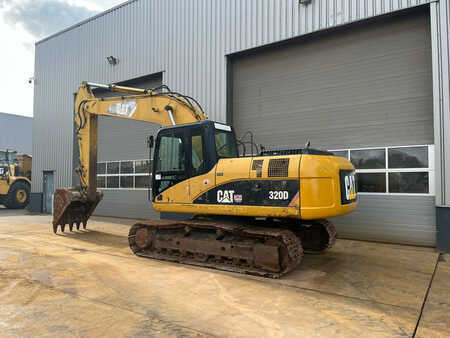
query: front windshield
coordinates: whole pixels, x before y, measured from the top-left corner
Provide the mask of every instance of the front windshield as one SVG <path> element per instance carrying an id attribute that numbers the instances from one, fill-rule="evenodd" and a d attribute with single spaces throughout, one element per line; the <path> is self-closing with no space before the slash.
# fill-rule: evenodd
<path id="1" fill-rule="evenodd" d="M 219 158 L 233 158 L 238 157 L 237 144 L 233 133 L 231 132 L 220 130 L 215 130 L 215 139 L 216 151 Z"/>
<path id="2" fill-rule="evenodd" d="M 11 152 L 4 151 L 0 151 L 0 162 L 7 162 L 11 163 L 16 160 L 17 151 Z"/>

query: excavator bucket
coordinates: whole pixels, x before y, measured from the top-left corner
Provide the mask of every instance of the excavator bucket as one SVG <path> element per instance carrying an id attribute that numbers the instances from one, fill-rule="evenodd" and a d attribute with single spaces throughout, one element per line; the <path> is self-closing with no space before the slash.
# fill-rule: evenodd
<path id="1" fill-rule="evenodd" d="M 91 215 L 100 201 L 103 197 L 103 192 L 97 189 L 95 198 L 91 200 L 86 198 L 79 190 L 73 189 L 67 189 L 57 189 L 54 194 L 53 209 L 53 230 L 55 235 L 59 226 L 61 227 L 61 231 L 64 232 L 66 224 L 67 224 L 72 232 L 75 224 L 77 229 L 80 230 L 80 223 L 86 229 L 88 219 Z"/>

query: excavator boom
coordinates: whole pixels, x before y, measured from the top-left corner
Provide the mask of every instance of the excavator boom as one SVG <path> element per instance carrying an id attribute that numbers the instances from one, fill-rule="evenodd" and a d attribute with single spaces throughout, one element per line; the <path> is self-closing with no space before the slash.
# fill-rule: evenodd
<path id="1" fill-rule="evenodd" d="M 80 183 L 79 187 L 69 189 L 65 188 L 56 190 L 54 195 L 53 222 L 53 227 L 55 234 L 59 225 L 64 232 L 66 223 L 72 231 L 74 224 L 79 229 L 81 223 L 85 228 L 89 218 L 104 195 L 97 187 L 96 171 L 97 159 L 98 116 L 109 116 L 135 120 L 167 126 L 198 122 L 207 119 L 200 106 L 194 99 L 172 91 L 166 86 L 162 86 L 156 89 L 144 89 L 84 82 L 78 90 L 75 102 L 75 125 L 79 148 L 80 158 L 80 165 L 75 170 L 78 175 Z M 99 88 L 120 94 L 128 95 L 104 98 L 96 98 L 93 89 Z"/>

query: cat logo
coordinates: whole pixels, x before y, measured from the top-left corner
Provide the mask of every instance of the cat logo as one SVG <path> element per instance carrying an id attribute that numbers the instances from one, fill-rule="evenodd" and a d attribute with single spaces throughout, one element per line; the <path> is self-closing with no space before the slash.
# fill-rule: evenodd
<path id="1" fill-rule="evenodd" d="M 345 177 L 345 184 L 346 198 L 348 201 L 352 200 L 356 198 L 356 189 L 355 178 L 354 174 L 346 176 Z"/>
<path id="2" fill-rule="evenodd" d="M 234 191 L 235 190 L 218 190 L 217 193 L 217 202 L 220 203 L 233 203 Z"/>

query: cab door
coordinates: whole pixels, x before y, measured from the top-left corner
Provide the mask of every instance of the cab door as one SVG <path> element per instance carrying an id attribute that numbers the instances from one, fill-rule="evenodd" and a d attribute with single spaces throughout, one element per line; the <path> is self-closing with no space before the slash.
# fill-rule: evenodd
<path id="1" fill-rule="evenodd" d="M 153 191 L 153 198 L 157 199 L 161 197 L 161 193 L 183 181 L 187 180 L 189 177 L 189 171 L 187 159 L 188 148 L 187 141 L 187 136 L 184 128 L 178 128 L 160 132 L 157 138 L 156 147 L 154 157 L 154 173 L 152 189 Z"/>
<path id="2" fill-rule="evenodd" d="M 212 155 L 211 151 L 207 145 L 209 137 L 207 128 L 201 127 L 196 128 L 190 128 L 189 133 L 189 139 L 188 143 L 190 156 L 189 157 L 190 174 L 189 185 L 189 195 L 191 203 L 201 194 L 215 186 L 215 175 L 214 164 L 211 160 Z"/>

